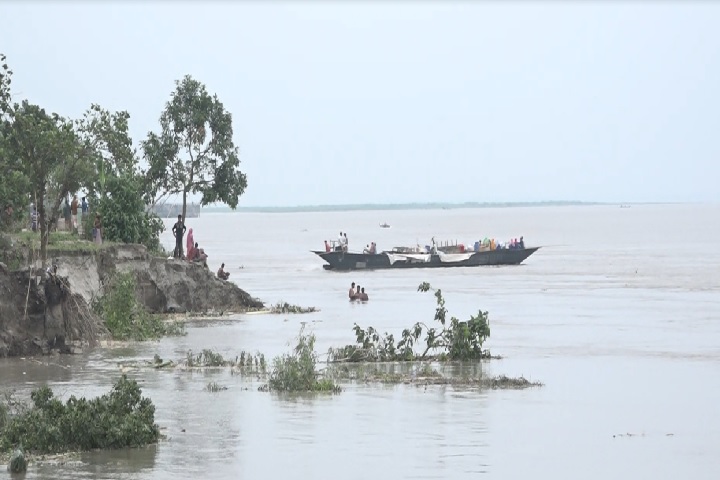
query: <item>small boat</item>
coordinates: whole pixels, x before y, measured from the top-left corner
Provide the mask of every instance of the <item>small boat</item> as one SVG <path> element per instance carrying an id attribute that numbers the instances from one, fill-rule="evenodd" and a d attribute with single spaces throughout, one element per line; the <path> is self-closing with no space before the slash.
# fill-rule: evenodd
<path id="1" fill-rule="evenodd" d="M 390 228 L 390 225 L 386 223 L 383 223 L 379 225 L 381 226 L 379 227 L 384 228 Z"/>

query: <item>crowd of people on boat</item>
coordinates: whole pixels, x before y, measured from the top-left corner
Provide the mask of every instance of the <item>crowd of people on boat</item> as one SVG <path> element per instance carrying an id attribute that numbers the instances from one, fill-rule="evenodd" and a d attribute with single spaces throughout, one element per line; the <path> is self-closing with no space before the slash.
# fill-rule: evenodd
<path id="1" fill-rule="evenodd" d="M 349 300 L 352 301 L 358 300 L 359 301 L 368 301 L 369 298 L 367 293 L 365 292 L 365 288 L 358 285 L 354 282 L 352 282 L 348 293 L 349 295 Z"/>
<path id="2" fill-rule="evenodd" d="M 325 251 L 328 253 L 333 251 L 340 252 L 348 252 L 348 241 L 347 232 L 343 232 L 341 231 L 338 237 L 338 241 L 330 241 L 324 240 Z M 370 244 L 367 244 L 363 251 L 364 254 L 377 254 L 377 247 L 375 242 L 371 242 Z"/>
<path id="3" fill-rule="evenodd" d="M 521 235 L 519 239 L 515 238 L 509 240 L 509 241 L 504 243 L 496 241 L 496 239 L 486 237 L 482 240 L 476 241 L 474 245 L 474 251 L 479 252 L 477 251 L 496 250 L 505 249 L 516 250 L 525 248 L 524 237 Z"/>

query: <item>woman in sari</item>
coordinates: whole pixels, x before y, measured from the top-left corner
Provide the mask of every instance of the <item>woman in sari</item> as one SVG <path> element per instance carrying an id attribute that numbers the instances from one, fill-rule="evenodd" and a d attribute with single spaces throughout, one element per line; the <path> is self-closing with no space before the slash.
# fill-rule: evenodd
<path id="1" fill-rule="evenodd" d="M 186 246 L 186 259 L 191 262 L 195 255 L 194 248 L 195 242 L 194 244 L 193 230 L 191 227 L 188 232 Z"/>

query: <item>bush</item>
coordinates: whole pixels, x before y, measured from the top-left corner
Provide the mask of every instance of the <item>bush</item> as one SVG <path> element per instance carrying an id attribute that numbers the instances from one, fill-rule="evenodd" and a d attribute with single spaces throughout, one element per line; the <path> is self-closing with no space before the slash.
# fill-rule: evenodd
<path id="1" fill-rule="evenodd" d="M 274 359 L 272 371 L 266 389 L 281 392 L 331 392 L 336 393 L 341 390 L 330 379 L 322 378 L 316 369 L 317 355 L 314 349 L 315 335 L 303 335 L 304 326 L 300 331 L 297 344 L 292 354 L 285 354 Z"/>
<path id="2" fill-rule="evenodd" d="M 140 244 L 146 246 L 150 252 L 161 250 L 159 237 L 164 228 L 163 222 L 156 214 L 147 211 L 146 206 L 142 198 L 141 178 L 133 174 L 123 174 L 121 175 L 108 175 L 105 182 L 106 195 L 100 196 L 94 195 L 88 199 L 90 208 L 87 216 L 83 218 L 84 223 L 83 228 L 85 238 L 92 240 L 92 231 L 94 223 L 95 213 L 100 213 L 102 219 L 103 233 L 103 241 Z"/>
<path id="3" fill-rule="evenodd" d="M 10 418 L 0 435 L 0 450 L 6 451 L 19 445 L 25 450 L 36 453 L 58 453 L 70 451 L 84 451 L 94 449 L 113 449 L 125 447 L 137 447 L 157 442 L 160 436 L 159 428 L 154 422 L 155 407 L 150 399 L 141 397 L 142 392 L 136 381 L 127 379 L 124 374 L 115 384 L 109 394 L 90 400 L 73 396 L 64 404 L 54 396 L 53 392 L 47 385 L 31 392 L 32 406 L 23 413 Z"/>
<path id="4" fill-rule="evenodd" d="M 184 329 L 178 324 L 167 324 L 158 316 L 151 315 L 138 300 L 136 296 L 136 281 L 133 272 L 116 274 L 105 287 L 105 294 L 93 303 L 93 309 L 105 322 L 106 326 L 114 339 L 121 340 L 133 340 L 140 341 L 159 338 L 164 335 L 184 333 Z"/>

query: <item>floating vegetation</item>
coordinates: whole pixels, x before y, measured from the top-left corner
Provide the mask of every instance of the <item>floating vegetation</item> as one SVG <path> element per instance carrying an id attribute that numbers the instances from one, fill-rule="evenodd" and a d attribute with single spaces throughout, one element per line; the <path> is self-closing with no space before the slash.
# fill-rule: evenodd
<path id="1" fill-rule="evenodd" d="M 222 355 L 209 349 L 203 349 L 199 354 L 194 355 L 192 351 L 188 351 L 186 357 L 186 366 L 191 368 L 198 367 L 218 367 L 233 366 L 234 362 L 224 359 Z"/>
<path id="2" fill-rule="evenodd" d="M 209 349 L 205 349 L 195 355 L 191 350 L 187 353 L 184 365 L 189 368 L 229 367 L 236 371 L 243 373 L 265 373 L 267 368 L 265 357 L 263 353 L 257 353 L 253 356 L 251 353 L 243 351 L 233 359 L 226 359 L 219 353 Z"/>
<path id="3" fill-rule="evenodd" d="M 327 375 L 337 381 L 352 381 L 362 383 L 375 383 L 395 385 L 401 384 L 418 386 L 441 385 L 447 385 L 459 387 L 471 387 L 483 389 L 520 389 L 543 386 L 541 382 L 532 382 L 522 377 L 514 378 L 503 375 L 493 376 L 458 374 L 442 374 L 427 364 L 417 369 L 401 369 L 401 371 L 394 371 L 385 364 L 386 369 L 373 366 L 369 369 L 362 366 L 350 366 L 336 365 L 329 369 Z"/>
<path id="4" fill-rule="evenodd" d="M 273 367 L 267 384 L 260 387 L 260 391 L 295 392 L 321 392 L 340 393 L 342 389 L 329 378 L 322 375 L 316 368 L 317 360 L 317 354 L 314 349 L 315 338 L 313 334 L 305 335 L 303 325 L 297 338 L 297 344 L 291 353 L 276 357 L 273 361 Z"/>
<path id="5" fill-rule="evenodd" d="M 225 386 L 221 386 L 215 382 L 209 382 L 205 388 L 208 392 L 218 392 L 227 390 L 229 389 Z"/>
<path id="6" fill-rule="evenodd" d="M 270 308 L 270 313 L 277 314 L 301 314 L 318 312 L 319 310 L 314 307 L 301 307 L 296 305 L 292 305 L 286 302 L 279 302 Z"/>

